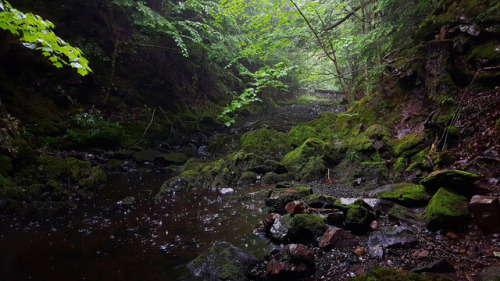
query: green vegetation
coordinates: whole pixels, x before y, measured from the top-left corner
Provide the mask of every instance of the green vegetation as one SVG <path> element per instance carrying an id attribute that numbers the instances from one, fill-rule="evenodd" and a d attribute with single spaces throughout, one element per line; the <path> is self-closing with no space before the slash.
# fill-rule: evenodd
<path id="1" fill-rule="evenodd" d="M 395 201 L 402 205 L 407 206 L 417 206 L 426 202 L 429 198 L 423 186 L 410 183 L 400 183 L 388 186 L 389 190 L 378 193 L 377 197 L 381 199 L 386 199 Z"/>
<path id="2" fill-rule="evenodd" d="M 426 209 L 425 221 L 427 222 L 427 227 L 432 230 L 443 229 L 460 229 L 461 227 L 465 227 L 466 220 L 469 213 L 468 208 L 468 201 L 465 196 L 455 193 L 445 188 L 440 188 L 431 199 Z"/>

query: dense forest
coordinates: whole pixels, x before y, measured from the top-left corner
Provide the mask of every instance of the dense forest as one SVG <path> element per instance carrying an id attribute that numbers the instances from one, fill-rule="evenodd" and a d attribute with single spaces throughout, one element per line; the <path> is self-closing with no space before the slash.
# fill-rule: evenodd
<path id="1" fill-rule="evenodd" d="M 0 0 L 0 238 L 0 280 L 17 280 L 295 280 L 498 280 L 500 273 L 500 3 L 486 0 L 338 0 L 327 1 L 185 0 Z"/>

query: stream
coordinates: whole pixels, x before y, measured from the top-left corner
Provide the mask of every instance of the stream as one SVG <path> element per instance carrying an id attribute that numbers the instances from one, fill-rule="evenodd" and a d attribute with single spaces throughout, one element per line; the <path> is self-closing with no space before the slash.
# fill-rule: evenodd
<path id="1" fill-rule="evenodd" d="M 82 203 L 79 208 L 56 216 L 31 218 L 1 217 L 0 262 L 1 280 L 190 280 L 185 274 L 185 265 L 216 241 L 227 241 L 258 256 L 262 255 L 268 245 L 264 239 L 252 233 L 254 227 L 265 215 L 263 195 L 265 187 L 255 186 L 236 190 L 223 195 L 220 190 L 202 190 L 187 192 L 156 203 L 153 198 L 161 184 L 169 176 L 163 172 L 153 172 L 111 175 L 107 184 L 97 198 L 90 203 Z M 137 198 L 132 204 L 116 203 L 129 195 Z"/>

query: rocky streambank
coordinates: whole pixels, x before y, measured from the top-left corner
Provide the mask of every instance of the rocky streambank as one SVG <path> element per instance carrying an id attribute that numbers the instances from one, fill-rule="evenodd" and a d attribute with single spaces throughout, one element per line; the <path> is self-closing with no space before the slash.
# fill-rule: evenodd
<path id="1" fill-rule="evenodd" d="M 472 196 L 477 175 L 454 170 L 436 172 L 423 179 L 420 184 L 403 183 L 384 186 L 364 196 L 354 189 L 330 184 L 312 184 L 306 187 L 290 183 L 281 183 L 269 191 L 265 202 L 270 214 L 260 222 L 255 231 L 278 246 L 261 261 L 246 257 L 239 261 L 233 254 L 231 259 L 218 263 L 221 257 L 214 253 L 214 248 L 209 249 L 210 259 L 204 253 L 188 266 L 194 274 L 207 280 L 372 280 L 435 280 L 493 280 L 490 276 L 498 276 L 498 263 L 500 236 L 498 232 L 500 222 L 495 214 L 500 211 L 498 197 L 476 195 Z M 235 251 L 230 245 L 218 244 L 214 247 Z M 227 267 L 234 268 L 233 275 L 227 275 Z M 353 197 L 344 197 L 348 191 Z"/>

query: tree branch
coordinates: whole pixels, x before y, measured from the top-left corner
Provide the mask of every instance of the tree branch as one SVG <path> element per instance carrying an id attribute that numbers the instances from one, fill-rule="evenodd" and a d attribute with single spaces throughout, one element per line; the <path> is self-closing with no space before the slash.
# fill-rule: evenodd
<path id="1" fill-rule="evenodd" d="M 341 19 L 331 26 L 326 28 L 323 28 L 324 31 L 328 31 L 333 29 L 340 25 L 341 24 L 355 14 L 361 7 L 361 6 L 354 8 L 352 11 Z"/>

